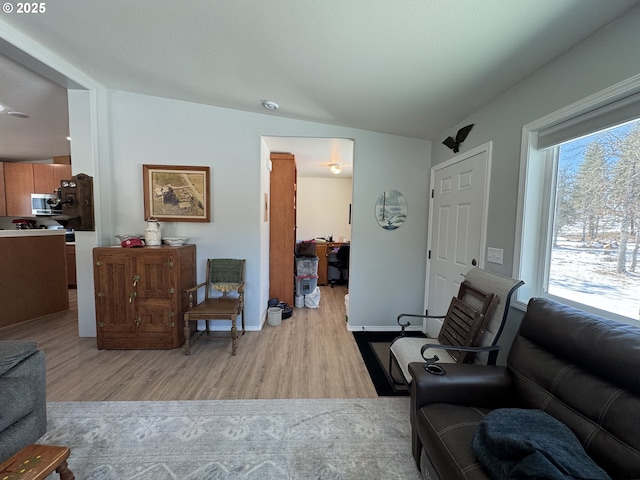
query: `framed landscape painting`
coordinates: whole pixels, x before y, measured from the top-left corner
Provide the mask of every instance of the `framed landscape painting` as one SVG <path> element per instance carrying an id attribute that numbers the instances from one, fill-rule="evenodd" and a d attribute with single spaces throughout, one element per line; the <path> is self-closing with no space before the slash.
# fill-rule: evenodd
<path id="1" fill-rule="evenodd" d="M 210 222 L 210 188 L 209 167 L 176 166 L 162 165 L 143 165 L 144 212 L 145 220 L 152 218 L 165 221 L 192 222 Z"/>

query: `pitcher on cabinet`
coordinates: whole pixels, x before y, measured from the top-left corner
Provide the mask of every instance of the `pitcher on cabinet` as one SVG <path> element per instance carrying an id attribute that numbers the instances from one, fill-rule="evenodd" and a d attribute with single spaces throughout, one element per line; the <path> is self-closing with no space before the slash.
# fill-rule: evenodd
<path id="1" fill-rule="evenodd" d="M 151 217 L 147 221 L 147 227 L 145 230 L 145 244 L 148 246 L 158 246 L 162 244 L 161 235 L 161 225 L 159 221 Z"/>

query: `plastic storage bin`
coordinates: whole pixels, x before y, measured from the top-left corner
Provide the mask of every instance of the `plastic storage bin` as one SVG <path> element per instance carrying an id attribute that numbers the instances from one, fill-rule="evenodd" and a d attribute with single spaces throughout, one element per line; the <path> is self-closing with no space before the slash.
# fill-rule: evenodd
<path id="1" fill-rule="evenodd" d="M 306 295 L 312 293 L 315 289 L 317 285 L 318 277 L 317 275 L 311 275 L 307 276 L 296 276 L 295 280 L 296 282 L 296 295 Z"/>
<path id="2" fill-rule="evenodd" d="M 299 276 L 313 276 L 317 275 L 318 265 L 319 260 L 318 257 L 297 257 L 296 260 L 296 274 Z"/>

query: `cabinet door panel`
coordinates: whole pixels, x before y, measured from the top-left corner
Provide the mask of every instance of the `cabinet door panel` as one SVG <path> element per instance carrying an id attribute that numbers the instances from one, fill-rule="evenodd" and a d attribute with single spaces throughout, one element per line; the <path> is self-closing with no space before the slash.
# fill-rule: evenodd
<path id="1" fill-rule="evenodd" d="M 54 189 L 53 169 L 53 165 L 49 164 L 32 164 L 33 170 L 34 193 L 53 193 Z"/>
<path id="2" fill-rule="evenodd" d="M 31 193 L 34 193 L 34 181 L 32 164 L 28 163 L 14 163 L 8 162 L 4 164 L 5 182 L 6 206 L 8 216 L 31 216 Z"/>
<path id="3" fill-rule="evenodd" d="M 137 288 L 138 296 L 145 299 L 154 298 L 170 299 L 175 291 L 174 278 L 174 273 L 175 259 L 171 256 L 160 253 L 157 255 L 143 255 L 138 258 L 136 267 L 137 273 L 140 278 Z"/>
<path id="4" fill-rule="evenodd" d="M 72 174 L 71 165 L 59 164 L 52 164 L 51 166 L 53 170 L 53 186 L 52 186 L 54 190 L 60 188 L 60 184 L 61 180 L 69 180 Z"/>
<path id="5" fill-rule="evenodd" d="M 98 323 L 98 348 L 103 348 L 103 342 L 116 337 L 120 334 L 129 334 L 138 330 L 135 321 L 135 290 L 133 284 L 133 272 L 131 260 L 124 256 L 110 255 L 97 257 L 95 268 L 95 298 Z"/>
<path id="6" fill-rule="evenodd" d="M 140 329 L 146 333 L 156 333 L 171 334 L 172 330 L 175 326 L 175 314 L 169 301 L 159 301 L 141 300 L 138 304 L 137 315 L 141 318 Z"/>
<path id="7" fill-rule="evenodd" d="M 0 185 L 0 216 L 7 216 L 6 206 L 6 202 L 4 174 L 4 163 L 0 162 L 0 180 L 1 178 Z"/>

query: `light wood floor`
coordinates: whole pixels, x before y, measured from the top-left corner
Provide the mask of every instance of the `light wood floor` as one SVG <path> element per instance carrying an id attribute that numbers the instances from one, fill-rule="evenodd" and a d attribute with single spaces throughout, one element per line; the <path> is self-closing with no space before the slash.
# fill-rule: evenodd
<path id="1" fill-rule="evenodd" d="M 236 356 L 231 356 L 231 343 L 229 337 L 203 336 L 191 345 L 191 356 L 185 356 L 182 349 L 170 350 L 97 350 L 95 338 L 79 338 L 77 334 L 77 314 L 74 290 L 70 291 L 72 310 L 0 329 L 0 339 L 29 339 L 37 341 L 47 358 L 47 401 L 263 399 L 286 398 L 368 398 L 377 396 L 352 335 L 346 328 L 344 300 L 345 286 L 335 288 L 321 287 L 320 309 L 299 308 L 279 326 L 272 327 L 266 323 L 261 332 L 248 332 L 240 337 Z"/>

